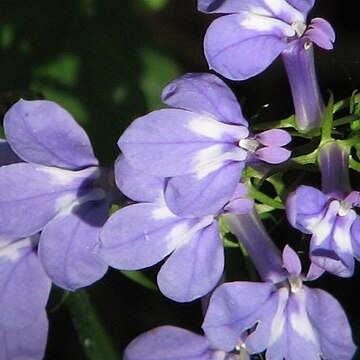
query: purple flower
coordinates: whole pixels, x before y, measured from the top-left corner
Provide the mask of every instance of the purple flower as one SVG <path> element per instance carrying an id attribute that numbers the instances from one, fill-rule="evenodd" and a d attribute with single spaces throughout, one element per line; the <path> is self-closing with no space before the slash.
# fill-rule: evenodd
<path id="1" fill-rule="evenodd" d="M 307 41 L 312 42 L 325 49 L 332 49 L 335 38 L 333 29 L 326 20 L 319 18 L 313 19 L 308 27 L 306 23 L 307 12 L 312 8 L 314 1 L 294 1 L 276 0 L 272 1 L 262 0 L 198 0 L 199 10 L 208 13 L 217 13 L 228 14 L 217 19 L 211 24 L 207 31 L 204 42 L 205 54 L 211 68 L 230 79 L 237 80 L 243 80 L 259 74 L 269 66 L 292 42 L 305 37 Z"/>
<path id="2" fill-rule="evenodd" d="M 266 359 L 306 360 L 313 359 L 351 359 L 356 349 L 351 337 L 351 330 L 345 314 L 339 303 L 330 295 L 323 290 L 308 288 L 302 284 L 302 280 L 312 276 L 305 277 L 301 276 L 301 266 L 300 261 L 295 252 L 288 245 L 284 250 L 283 255 L 284 267 L 289 274 L 279 283 L 268 282 L 260 283 L 240 282 L 226 283 L 217 288 L 212 295 L 203 325 L 206 336 L 214 346 L 225 351 L 229 351 L 243 347 L 251 354 L 266 352 Z"/>
<path id="3" fill-rule="evenodd" d="M 39 237 L 38 234 L 30 237 L 14 240 L 10 240 L 0 237 L 0 306 L 1 310 L 0 317 L 0 359 L 10 359 L 25 358 L 30 360 L 42 359 L 45 351 L 47 335 L 48 325 L 45 308 L 48 299 L 51 286 L 51 282 L 44 269 L 36 253 L 36 249 Z"/>
<path id="4" fill-rule="evenodd" d="M 154 360 L 239 360 L 246 360 L 250 358 L 242 351 L 241 355 L 236 353 L 227 353 L 222 350 L 215 349 L 206 337 L 194 333 L 184 329 L 172 326 L 160 326 L 140 335 L 129 344 L 125 350 L 124 355 L 124 360 L 137 360 L 141 359 Z"/>
<path id="5" fill-rule="evenodd" d="M 278 0 L 274 1 L 258 0 L 227 0 L 219 1 L 199 0 L 199 10 L 209 13 L 222 13 L 229 14 L 215 20 L 210 26 L 206 33 L 204 43 L 205 55 L 211 68 L 230 79 L 237 80 L 244 80 L 263 72 L 281 53 L 290 83 L 298 126 L 300 130 L 306 131 L 320 127 L 324 109 L 324 105 L 317 80 L 315 71 L 312 42 L 326 50 L 332 49 L 335 38 L 335 34 L 330 24 L 322 18 L 313 18 L 308 26 L 306 20 L 308 12 L 312 8 L 314 1 L 292 1 Z"/>
<path id="6" fill-rule="evenodd" d="M 133 270 L 145 268 L 153 265 L 168 257 L 161 268 L 157 279 L 159 287 L 163 294 L 176 301 L 191 301 L 206 294 L 216 286 L 222 274 L 224 266 L 224 257 L 217 219 L 221 212 L 201 217 L 181 217 L 171 212 L 164 201 L 164 189 L 165 179 L 144 174 L 130 167 L 121 156 L 115 164 L 115 176 L 118 187 L 126 195 L 141 202 L 121 209 L 112 215 L 106 223 L 100 235 L 99 256 L 110 266 L 123 270 Z M 240 183 L 233 199 L 224 208 L 225 212 L 247 212 L 253 207 L 253 201 L 245 198 L 246 188 Z"/>
<path id="7" fill-rule="evenodd" d="M 291 153 L 282 147 L 292 139 L 284 130 L 270 130 L 254 136 L 249 135 L 248 125 L 242 114 L 240 106 L 231 90 L 216 76 L 208 74 L 188 74 L 170 83 L 164 90 L 162 96 L 164 103 L 173 108 L 155 111 L 134 121 L 120 138 L 118 144 L 129 164 L 136 169 L 151 175 L 168 178 L 165 190 L 165 200 L 172 212 L 180 216 L 202 216 L 217 213 L 229 200 L 235 191 L 246 161 L 262 160 L 272 163 L 279 163 L 288 159 Z"/>
<path id="8" fill-rule="evenodd" d="M 345 148 L 335 142 L 331 142 L 323 146 L 320 151 L 320 165 L 322 173 L 322 191 L 310 186 L 302 185 L 289 195 L 286 204 L 287 217 L 291 225 L 306 234 L 311 234 L 310 251 L 311 261 L 329 272 L 342 277 L 350 277 L 354 271 L 354 257 L 360 261 L 360 219 L 356 212 L 356 208 L 360 206 L 360 194 L 356 191 L 350 191 L 350 185 L 348 177 L 348 169 L 349 153 Z"/>
<path id="9" fill-rule="evenodd" d="M 108 203 L 105 192 L 99 184 L 101 180 L 101 172 L 87 136 L 83 129 L 79 127 L 70 114 L 52 101 L 29 101 L 19 100 L 6 114 L 4 120 L 4 131 L 10 147 L 23 162 L 0 167 L 0 236 L 6 239 L 20 239 L 41 232 L 38 248 L 38 255 L 47 273 L 53 282 L 61 287 L 72 290 L 88 285 L 102 277 L 107 267 L 94 252 L 101 228 L 108 216 Z"/>

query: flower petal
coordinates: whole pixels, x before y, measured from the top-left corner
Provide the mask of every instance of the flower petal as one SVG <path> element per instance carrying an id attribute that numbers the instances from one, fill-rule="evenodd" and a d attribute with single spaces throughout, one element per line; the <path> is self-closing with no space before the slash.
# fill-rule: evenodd
<path id="1" fill-rule="evenodd" d="M 124 360 L 137 360 L 141 359 L 154 360 L 162 360 L 166 359 L 177 360 L 211 360 L 211 353 L 209 341 L 204 337 L 196 334 L 184 329 L 171 326 L 161 326 L 142 334 L 132 341 L 127 347 L 124 354 Z"/>
<path id="2" fill-rule="evenodd" d="M 164 205 L 160 205 L 147 203 L 141 203 L 126 207 L 113 214 L 105 224 L 100 237 L 100 242 L 98 250 L 99 256 L 109 265 L 115 268 L 123 270 L 133 270 L 140 269 L 154 265 L 163 259 L 173 251 L 178 246 L 189 241 L 192 235 L 191 228 L 198 221 L 193 219 L 181 219 L 170 212 Z"/>
<path id="3" fill-rule="evenodd" d="M 180 216 L 194 216 L 215 215 L 219 213 L 221 209 L 230 199 L 233 194 L 240 179 L 242 170 L 244 166 L 244 162 L 228 162 L 216 171 L 212 172 L 200 180 L 194 175 L 189 175 L 174 177 L 169 180 L 165 192 L 166 203 L 172 212 Z"/>
<path id="4" fill-rule="evenodd" d="M 153 202 L 157 199 L 163 197 L 165 184 L 164 183 L 166 179 L 146 174 L 137 170 L 130 166 L 123 156 L 124 155 L 120 155 L 115 162 L 114 169 L 116 185 L 124 195 L 135 201 L 142 202 Z"/>
<path id="5" fill-rule="evenodd" d="M 290 5 L 292 1 L 278 0 L 198 0 L 198 10 L 207 13 L 224 13 L 222 14 L 230 13 L 251 12 L 255 14 L 270 17 L 277 17 L 291 23 L 297 20 L 304 20 L 304 16 L 298 11 L 303 9 L 295 7 L 295 8 Z M 299 0 L 293 0 L 292 0 L 293 3 Z M 304 0 L 300 0 L 300 1 L 304 2 Z"/>
<path id="6" fill-rule="evenodd" d="M 48 330 L 48 321 L 44 310 L 41 315 L 26 327 L 19 329 L 5 329 L 0 327 L 0 358 L 5 360 L 10 359 L 32 360 L 43 359 L 46 345 Z"/>
<path id="7" fill-rule="evenodd" d="M 218 224 L 215 221 L 213 224 L 201 230 L 193 237 L 189 243 L 174 251 L 161 268 L 157 278 L 159 287 L 162 293 L 170 299 L 181 302 L 188 302 L 203 296 L 212 290 L 216 285 L 220 279 L 224 268 L 224 256 L 222 243 L 219 234 Z"/>
<path id="8" fill-rule="evenodd" d="M 273 283 L 234 282 L 232 283 L 226 283 L 220 286 L 216 289 L 211 297 L 208 309 L 202 326 L 207 337 L 215 347 L 228 351 L 232 351 L 239 343 L 242 333 L 246 330 L 251 328 L 256 324 L 257 320 L 256 314 L 259 309 L 263 309 L 264 305 L 269 301 L 273 290 Z M 261 351 L 265 350 L 264 347 Z"/>
<path id="9" fill-rule="evenodd" d="M 329 50 L 333 49 L 333 44 L 335 40 L 335 33 L 331 25 L 325 19 L 319 18 L 312 19 L 308 29 L 305 34 L 308 38 L 320 47 L 324 49 Z"/>
<path id="10" fill-rule="evenodd" d="M 240 149 L 236 146 L 238 140 L 248 136 L 248 130 L 244 126 L 224 124 L 208 115 L 195 113 L 180 109 L 165 109 L 154 111 L 149 114 L 139 118 L 133 122 L 120 138 L 118 144 L 127 162 L 133 167 L 148 174 L 161 177 L 168 177 L 188 174 L 202 170 L 201 168 L 212 163 L 219 158 L 223 161 L 233 158 L 237 158 Z"/>
<path id="11" fill-rule="evenodd" d="M 210 67 L 222 75 L 233 80 L 244 80 L 254 76 L 260 73 L 268 67 L 281 53 L 286 48 L 287 44 L 283 39 L 294 34 L 290 26 L 278 20 L 259 16 L 249 13 L 244 14 L 228 15 L 216 19 L 209 27 L 206 33 L 204 41 L 204 47 L 205 55 Z"/>
<path id="12" fill-rule="evenodd" d="M 255 137 L 263 146 L 279 147 L 283 146 L 287 144 L 291 141 L 291 137 L 289 133 L 287 131 L 280 129 L 271 129 L 258 134 L 257 133 Z"/>
<path id="13" fill-rule="evenodd" d="M 19 163 L 6 166 L 0 167 L 0 226 L 2 235 L 13 238 L 19 238 L 33 234 L 41 230 L 45 224 L 49 221 L 60 211 L 77 201 L 81 185 L 98 174 L 97 168 L 89 168 L 78 172 L 33 165 L 35 164 Z"/>
<path id="14" fill-rule="evenodd" d="M 162 93 L 162 101 L 169 106 L 188 110 L 205 114 L 210 114 L 218 120 L 226 123 L 243 125 L 247 127 L 248 123 L 244 118 L 239 104 L 234 94 L 226 84 L 219 78 L 212 74 L 193 74 L 189 73 L 173 81 L 166 86 Z"/>
<path id="15" fill-rule="evenodd" d="M 338 301 L 329 294 L 322 290 L 306 288 L 306 293 L 307 301 L 306 305 L 308 316 L 313 326 L 317 331 L 319 338 L 322 352 L 321 356 L 325 359 L 352 359 L 355 352 L 356 347 L 352 340 L 351 329 L 345 313 Z"/>
<path id="16" fill-rule="evenodd" d="M 291 154 L 291 151 L 281 147 L 272 146 L 268 146 L 268 147 L 261 148 L 257 150 L 256 150 L 255 154 L 257 158 L 268 163 L 273 164 L 278 164 L 286 161 L 290 158 Z"/>
<path id="17" fill-rule="evenodd" d="M 16 154 L 23 160 L 46 166 L 54 166 L 72 170 L 76 170 L 91 166 L 98 165 L 98 162 L 94 155 L 89 139 L 84 131 L 75 121 L 69 113 L 54 102 L 43 100 L 39 100 L 29 101 L 21 100 L 14 105 L 10 109 L 5 115 L 4 120 L 4 130 L 10 145 Z"/>
<path id="18" fill-rule="evenodd" d="M 304 17 L 306 17 L 309 11 L 313 8 L 315 1 L 316 0 L 286 0 L 289 4 L 299 10 L 299 11 L 303 13 Z"/>
<path id="19" fill-rule="evenodd" d="M 301 264 L 299 257 L 295 251 L 288 245 L 286 245 L 283 251 L 282 258 L 283 258 L 284 266 L 291 276 L 299 276 L 301 272 L 302 267 Z"/>
<path id="20" fill-rule="evenodd" d="M 0 307 L 2 310 L 0 313 L 0 330 L 22 328 L 29 325 L 34 321 L 45 311 L 45 307 L 48 299 L 51 286 L 51 282 L 46 274 L 42 265 L 33 248 L 33 243 L 37 237 L 27 238 L 15 241 L 0 239 Z"/>
<path id="21" fill-rule="evenodd" d="M 65 213 L 58 216 L 45 226 L 41 234 L 39 246 L 39 256 L 48 274 L 53 282 L 64 289 L 75 290 L 81 287 L 87 286 L 98 280 L 104 275 L 107 270 L 107 266 L 95 253 L 95 248 L 98 243 L 101 229 L 108 216 L 108 203 L 87 202 L 87 203 L 74 207 L 69 213 Z"/>
<path id="22" fill-rule="evenodd" d="M 302 185 L 296 189 L 293 193 L 290 194 L 286 201 L 286 212 L 288 220 L 292 226 L 304 233 L 308 234 L 312 232 L 312 229 L 318 225 L 325 215 L 326 211 L 326 204 L 330 198 L 318 189 L 308 186 Z"/>

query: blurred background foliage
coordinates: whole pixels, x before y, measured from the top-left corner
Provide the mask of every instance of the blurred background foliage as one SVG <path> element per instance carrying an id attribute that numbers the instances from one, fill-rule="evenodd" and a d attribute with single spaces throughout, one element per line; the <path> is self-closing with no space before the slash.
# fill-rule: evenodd
<path id="1" fill-rule="evenodd" d="M 122 132 L 133 119 L 153 109 L 161 107 L 160 92 L 167 82 L 182 73 L 208 70 L 202 51 L 202 41 L 206 28 L 214 17 L 198 13 L 196 9 L 196 0 L 66 0 L 0 0 L 0 110 L 2 114 L 20 97 L 27 99 L 46 98 L 57 102 L 71 112 L 88 133 L 98 157 L 104 166 L 110 166 L 118 154 L 116 142 Z M 141 332 L 162 324 L 172 324 L 199 331 L 202 319 L 200 303 L 186 304 L 175 304 L 154 291 L 142 287 L 116 271 L 110 271 L 104 279 L 90 288 L 90 295 L 120 353 L 129 341 Z M 347 96 L 360 87 L 360 42 L 358 21 L 360 13 L 357 1 L 318 0 L 313 14 L 329 19 L 338 34 L 334 52 L 318 51 L 316 55 L 319 81 L 326 97 L 328 88 L 334 92 L 336 100 Z M 249 119 L 257 113 L 260 120 L 272 120 L 287 117 L 292 113 L 291 97 L 282 65 L 279 60 L 260 76 L 240 83 L 227 82 L 237 94 Z M 46 359 L 60 359 L 79 360 L 87 358 L 79 343 L 69 315 L 62 303 L 63 293 L 54 288 L 49 305 L 50 332 Z M 339 298 L 349 315 L 355 332 L 355 338 L 359 340 L 360 298 L 359 275 L 346 280 L 327 277 L 319 284 Z M 237 278 L 241 278 L 242 268 L 233 250 L 228 250 L 228 263 L 233 263 Z M 154 279 L 158 267 L 144 271 L 150 279 Z"/>

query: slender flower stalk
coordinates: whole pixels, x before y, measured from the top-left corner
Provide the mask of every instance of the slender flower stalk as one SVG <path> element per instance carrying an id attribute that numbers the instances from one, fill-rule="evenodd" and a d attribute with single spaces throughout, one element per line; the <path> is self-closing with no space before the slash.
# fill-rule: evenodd
<path id="1" fill-rule="evenodd" d="M 280 251 L 275 245 L 266 231 L 257 215 L 255 209 L 250 212 L 251 213 L 239 215 L 230 214 L 224 215 L 224 219 L 230 230 L 245 248 L 253 262 L 261 278 L 265 281 L 278 282 L 283 280 L 286 275 L 286 271 L 284 271 L 283 264 Z"/>
<path id="2" fill-rule="evenodd" d="M 325 107 L 319 87 L 316 74 L 314 60 L 314 54 L 313 44 L 305 39 L 301 39 L 298 41 L 291 42 L 283 52 L 282 57 L 288 77 L 293 99 L 297 123 L 300 130 L 307 131 L 321 126 L 321 122 L 324 112 Z"/>

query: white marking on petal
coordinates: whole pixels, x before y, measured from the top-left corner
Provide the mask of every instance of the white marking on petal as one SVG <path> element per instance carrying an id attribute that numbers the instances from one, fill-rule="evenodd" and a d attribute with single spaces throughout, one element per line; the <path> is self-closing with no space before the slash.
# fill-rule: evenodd
<path id="1" fill-rule="evenodd" d="M 337 250 L 342 251 L 340 252 L 351 253 L 352 255 L 353 251 L 351 241 L 351 234 L 350 229 L 352 225 L 357 217 L 357 215 L 354 210 L 350 210 L 344 219 L 345 221 L 340 225 L 341 224 L 336 224 L 333 235 L 334 241 L 335 241 Z"/>
<path id="2" fill-rule="evenodd" d="M 94 167 L 89 167 L 85 169 L 76 171 L 63 169 L 54 167 L 38 166 L 37 169 L 42 172 L 48 175 L 52 184 L 65 186 L 71 184 L 72 181 L 78 178 L 82 178 L 91 180 L 92 179 L 96 179 L 100 177 L 101 173 L 100 168 L 93 166 Z"/>
<path id="3" fill-rule="evenodd" d="M 195 115 L 188 123 L 187 127 L 194 133 L 202 135 L 211 139 L 221 141 L 226 135 L 234 138 L 235 139 L 243 138 L 248 136 L 248 130 L 245 126 L 239 125 L 232 125 L 223 123 L 214 118 L 209 115 Z"/>
<path id="4" fill-rule="evenodd" d="M 20 240 L 16 240 L 10 243 L 6 241 L 4 245 L 1 240 L 0 243 L 0 259 L 4 259 L 13 261 L 17 260 L 20 256 L 20 250 L 23 248 L 30 247 L 32 246 L 31 241 L 29 237 Z"/>
<path id="5" fill-rule="evenodd" d="M 298 335 L 307 340 L 315 344 L 318 344 L 318 337 L 316 332 L 311 324 L 306 311 L 306 296 L 304 288 L 295 295 L 297 300 L 297 304 L 299 305 L 298 311 L 291 312 L 290 317 L 289 315 L 290 324 L 292 328 Z"/>
<path id="6" fill-rule="evenodd" d="M 279 296 L 278 305 L 274 316 L 271 325 L 270 335 L 269 342 L 269 346 L 275 342 L 276 342 L 279 337 L 280 337 L 282 333 L 284 328 L 285 320 L 284 312 L 289 294 L 287 288 L 281 288 L 278 290 Z"/>
<path id="7" fill-rule="evenodd" d="M 62 216 L 66 215 L 70 213 L 74 207 L 85 203 L 91 201 L 100 201 L 105 199 L 106 195 L 105 191 L 100 188 L 95 188 L 88 192 L 84 195 L 80 197 L 74 192 L 66 194 L 56 199 L 55 206 L 56 211 L 58 212 L 58 216 Z"/>
<path id="8" fill-rule="evenodd" d="M 175 217 L 175 216 L 164 203 L 163 205 L 156 208 L 152 213 L 152 215 L 151 215 L 154 220 L 161 220 L 163 219 Z"/>
<path id="9" fill-rule="evenodd" d="M 202 218 L 199 218 L 198 222 L 193 226 L 189 226 L 187 222 L 182 222 L 175 226 L 171 231 L 166 238 L 167 246 L 167 250 L 177 249 L 189 243 L 189 242 L 197 232 L 213 223 L 214 219 L 213 215 L 209 215 Z"/>
<path id="10" fill-rule="evenodd" d="M 313 239 L 316 245 L 319 245 L 326 240 L 326 239 L 331 233 L 333 229 L 334 224 L 340 205 L 339 201 L 335 200 L 329 204 L 326 214 L 323 219 L 317 224 L 313 227 L 309 226 L 309 224 L 306 225 L 307 229 L 309 229 L 314 234 Z"/>
<path id="11" fill-rule="evenodd" d="M 195 175 L 198 180 L 203 178 L 222 167 L 225 162 L 230 161 L 244 161 L 247 155 L 246 151 L 242 149 L 234 147 L 233 151 L 224 152 L 223 145 L 221 144 L 216 144 L 202 150 L 198 152 L 196 156 L 193 160 L 193 167 L 196 168 Z"/>
<path id="12" fill-rule="evenodd" d="M 281 30 L 283 37 L 291 37 L 295 35 L 295 30 L 288 24 L 280 20 L 263 16 L 248 12 L 246 12 L 246 17 L 242 18 L 239 22 L 240 26 L 250 30 L 268 32 L 276 34 Z"/>

